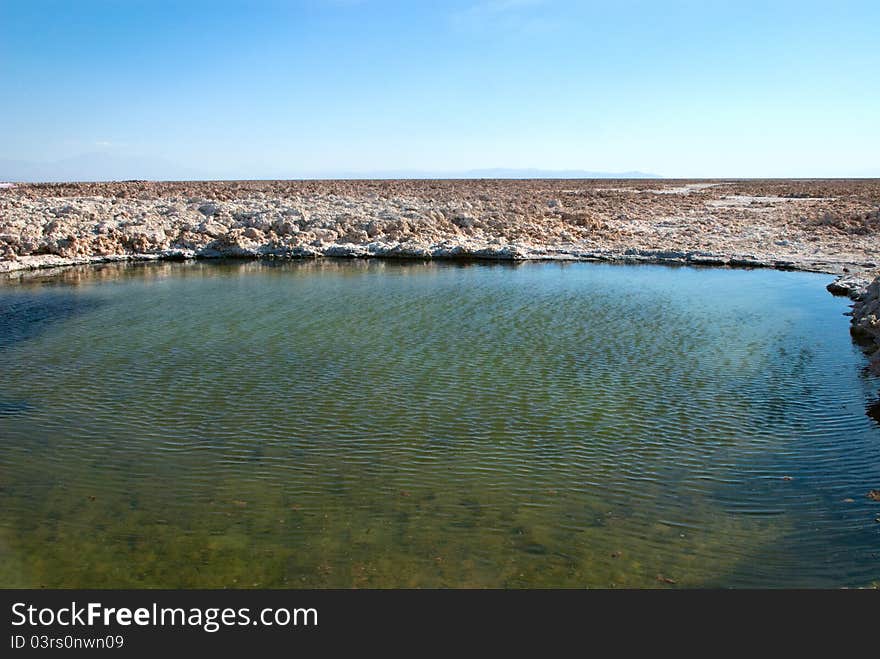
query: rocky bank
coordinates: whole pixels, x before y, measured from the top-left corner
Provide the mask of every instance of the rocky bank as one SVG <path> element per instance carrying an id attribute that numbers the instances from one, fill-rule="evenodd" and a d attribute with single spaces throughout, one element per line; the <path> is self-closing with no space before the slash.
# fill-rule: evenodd
<path id="1" fill-rule="evenodd" d="M 880 376 L 880 277 L 877 277 L 857 298 L 853 308 L 851 331 L 855 340 L 864 347 L 871 357 L 869 369 L 876 374 Z"/>
<path id="2" fill-rule="evenodd" d="M 880 263 L 880 180 L 765 181 L 543 180 L 351 181 L 114 182 L 110 183 L 22 184 L 0 189 L 0 271 L 129 259 L 362 257 L 619 260 L 778 267 L 838 273 L 867 271 Z"/>

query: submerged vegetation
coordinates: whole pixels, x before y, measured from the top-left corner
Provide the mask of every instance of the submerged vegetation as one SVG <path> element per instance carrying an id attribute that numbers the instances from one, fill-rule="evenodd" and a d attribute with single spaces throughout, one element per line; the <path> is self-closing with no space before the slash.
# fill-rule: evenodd
<path id="1" fill-rule="evenodd" d="M 0 287 L 0 308 L 21 311 L 0 316 L 7 342 L 0 347 L 0 399 L 8 413 L 0 416 L 0 584 L 5 586 L 172 587 L 537 587 L 838 586 L 876 581 L 877 504 L 864 494 L 875 487 L 879 425 L 863 412 L 877 391 L 876 377 L 859 373 L 865 359 L 847 335 L 846 302 L 823 291 L 824 277 L 813 274 L 585 264 L 453 265 L 325 261 L 297 263 L 167 264 L 62 271 L 61 279 L 37 276 Z"/>

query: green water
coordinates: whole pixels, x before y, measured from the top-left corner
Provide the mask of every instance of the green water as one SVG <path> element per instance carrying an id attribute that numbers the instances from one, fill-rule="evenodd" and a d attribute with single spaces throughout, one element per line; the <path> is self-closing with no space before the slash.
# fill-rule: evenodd
<path id="1" fill-rule="evenodd" d="M 865 413 L 880 388 L 848 334 L 847 303 L 826 293 L 827 276 L 793 273 L 586 264 L 460 265 L 322 261 L 305 263 L 166 264 L 67 270 L 62 276 L 0 283 L 0 587 L 532 587 L 858 586 L 880 581 L 880 506 L 864 496 L 880 484 L 880 426 Z"/>

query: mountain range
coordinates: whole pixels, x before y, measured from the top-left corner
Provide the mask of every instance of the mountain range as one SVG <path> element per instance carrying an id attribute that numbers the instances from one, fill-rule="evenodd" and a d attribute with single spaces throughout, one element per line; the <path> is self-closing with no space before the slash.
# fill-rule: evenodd
<path id="1" fill-rule="evenodd" d="M 532 168 L 494 168 L 463 170 L 401 170 L 296 172 L 255 172 L 256 176 L 232 171 L 207 171 L 195 170 L 161 158 L 124 155 L 105 152 L 95 152 L 51 162 L 0 159 L 0 181 L 31 182 L 98 181 L 141 179 L 150 180 L 250 179 L 500 179 L 525 179 L 610 178 L 615 179 L 638 178 L 663 178 L 659 175 L 637 171 L 610 172 L 586 170 L 556 170 Z"/>

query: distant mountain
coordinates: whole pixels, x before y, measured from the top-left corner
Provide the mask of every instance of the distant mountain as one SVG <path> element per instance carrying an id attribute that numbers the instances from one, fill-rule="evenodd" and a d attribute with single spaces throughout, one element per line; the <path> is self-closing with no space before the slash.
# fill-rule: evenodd
<path id="1" fill-rule="evenodd" d="M 463 176 L 467 178 L 511 178 L 516 179 L 520 178 L 529 179 L 535 178 L 558 179 L 576 179 L 580 178 L 593 179 L 621 179 L 644 178 L 657 179 L 662 177 L 656 174 L 638 171 L 610 172 L 579 170 L 558 170 L 524 169 L 493 168 L 487 169 L 468 170 Z"/>
<path id="2" fill-rule="evenodd" d="M 152 180 L 245 179 L 484 179 L 576 179 L 663 178 L 657 175 L 638 171 L 610 172 L 579 170 L 559 170 L 496 168 L 464 170 L 396 170 L 354 171 L 332 170 L 321 172 L 277 172 L 210 171 L 190 169 L 160 158 L 121 154 L 109 152 L 93 152 L 53 162 L 38 162 L 0 159 L 0 181 L 33 182 L 93 181 L 140 179 Z"/>
<path id="3" fill-rule="evenodd" d="M 193 172 L 161 158 L 123 155 L 104 152 L 82 154 L 71 158 L 50 162 L 40 162 L 0 159 L 0 181 L 33 182 L 97 181 L 137 179 L 160 180 L 169 180 L 193 178 Z"/>
<path id="4" fill-rule="evenodd" d="M 580 179 L 620 179 L 639 178 L 660 179 L 660 175 L 638 171 L 610 172 L 579 170 L 554 170 L 503 168 L 489 168 L 485 169 L 459 170 L 380 170 L 365 172 L 344 171 L 326 172 L 304 176 L 299 176 L 295 178 L 344 179 Z"/>

